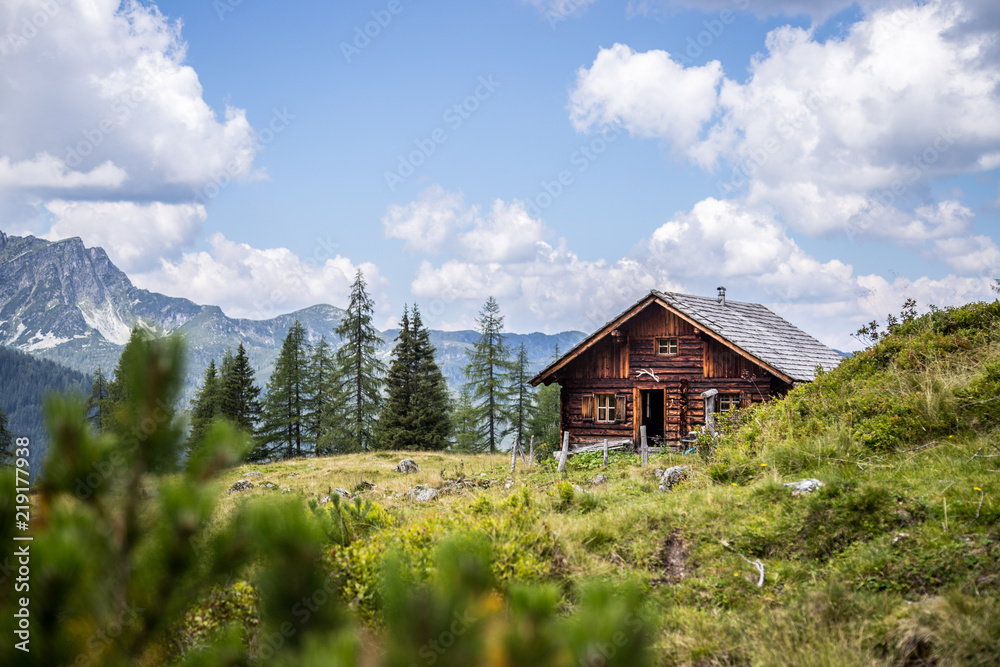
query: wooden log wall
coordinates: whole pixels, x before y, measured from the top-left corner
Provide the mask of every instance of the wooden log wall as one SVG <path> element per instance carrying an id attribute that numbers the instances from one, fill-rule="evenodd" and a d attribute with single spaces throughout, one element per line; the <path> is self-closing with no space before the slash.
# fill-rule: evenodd
<path id="1" fill-rule="evenodd" d="M 699 394 L 713 388 L 724 394 L 740 396 L 740 406 L 759 403 L 775 395 L 783 395 L 789 388 L 784 382 L 654 302 L 623 325 L 614 334 L 607 336 L 559 371 L 557 378 L 562 387 L 561 429 L 570 432 L 571 442 L 575 445 L 601 442 L 604 438 L 629 438 L 637 441 L 640 419 L 634 419 L 643 389 L 664 390 L 665 439 L 672 441 L 679 440 L 704 423 L 704 403 Z M 583 419 L 583 401 L 595 394 L 624 395 L 626 410 L 614 423 L 601 422 Z M 677 355 L 658 354 L 657 339 L 677 337 Z M 651 371 L 660 381 L 654 380 L 648 373 L 638 376 L 640 370 Z"/>

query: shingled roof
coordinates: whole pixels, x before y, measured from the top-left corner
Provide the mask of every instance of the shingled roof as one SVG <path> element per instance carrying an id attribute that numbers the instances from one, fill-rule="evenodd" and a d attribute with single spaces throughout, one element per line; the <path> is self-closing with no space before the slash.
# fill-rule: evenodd
<path id="1" fill-rule="evenodd" d="M 808 382 L 814 380 L 818 366 L 829 372 L 843 360 L 841 355 L 774 313 L 762 305 L 728 300 L 723 304 L 719 299 L 652 290 L 646 297 L 591 335 L 539 373 L 531 382 L 536 384 L 598 338 L 602 337 L 654 300 L 675 311 L 700 328 L 727 342 L 750 359 L 775 370 L 792 382 Z"/>

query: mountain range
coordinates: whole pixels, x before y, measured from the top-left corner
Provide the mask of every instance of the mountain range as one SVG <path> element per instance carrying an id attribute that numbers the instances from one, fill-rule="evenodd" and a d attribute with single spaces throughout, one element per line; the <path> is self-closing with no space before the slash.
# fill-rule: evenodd
<path id="1" fill-rule="evenodd" d="M 187 341 L 188 359 L 187 399 L 191 397 L 210 359 L 220 360 L 225 352 L 243 343 L 262 387 L 266 384 L 286 333 L 296 319 L 301 322 L 311 343 L 325 335 L 333 347 L 340 345 L 334 330 L 345 314 L 343 309 L 325 303 L 265 320 L 230 318 L 217 306 L 196 304 L 188 299 L 172 297 L 135 287 L 125 273 L 116 267 L 101 247 L 86 248 L 79 237 L 52 242 L 31 236 L 17 237 L 0 232 L 0 344 L 91 374 L 100 366 L 110 375 L 133 328 L 137 323 L 157 333 L 177 333 Z M 431 339 L 437 349 L 439 362 L 451 388 L 456 391 L 463 380 L 462 374 L 468 351 L 479 336 L 475 331 L 431 331 Z M 584 333 L 571 331 L 552 335 L 540 333 L 507 335 L 513 349 L 524 342 L 533 370 L 538 370 L 551 360 L 556 348 L 565 351 L 583 339 Z M 381 332 L 386 342 L 381 354 L 388 358 L 396 330 Z"/>

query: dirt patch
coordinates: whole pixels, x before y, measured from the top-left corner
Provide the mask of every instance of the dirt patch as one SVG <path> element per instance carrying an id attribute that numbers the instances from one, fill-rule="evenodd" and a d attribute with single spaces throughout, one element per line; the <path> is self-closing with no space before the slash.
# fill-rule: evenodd
<path id="1" fill-rule="evenodd" d="M 678 529 L 674 529 L 667 537 L 662 540 L 654 564 L 660 568 L 660 575 L 649 582 L 654 585 L 673 585 L 678 583 L 690 573 L 691 569 L 689 545 Z"/>

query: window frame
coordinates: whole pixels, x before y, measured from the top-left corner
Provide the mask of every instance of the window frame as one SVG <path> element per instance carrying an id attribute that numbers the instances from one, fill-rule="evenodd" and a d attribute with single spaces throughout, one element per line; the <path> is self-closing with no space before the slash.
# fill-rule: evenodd
<path id="1" fill-rule="evenodd" d="M 669 336 L 667 337 L 660 337 L 656 338 L 656 351 L 658 355 L 667 356 L 676 356 L 679 351 L 679 341 L 677 336 Z M 667 351 L 663 351 L 663 343 L 666 342 Z"/>
<path id="2" fill-rule="evenodd" d="M 595 408 L 594 421 L 600 423 L 613 423 L 617 420 L 616 411 L 617 395 L 613 393 L 598 393 L 594 395 L 595 397 Z M 605 404 L 602 406 L 602 399 Z"/>
<path id="3" fill-rule="evenodd" d="M 734 410 L 740 409 L 742 402 L 742 398 L 740 394 L 736 393 L 726 393 L 728 394 L 719 393 L 716 397 L 716 412 L 719 413 L 730 412 Z M 730 405 L 725 408 L 723 406 L 724 401 Z"/>

